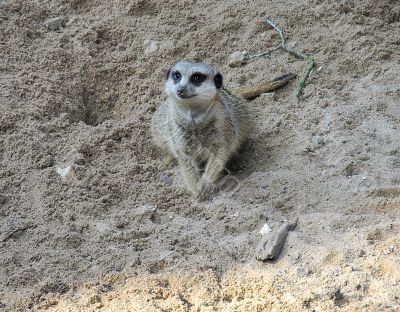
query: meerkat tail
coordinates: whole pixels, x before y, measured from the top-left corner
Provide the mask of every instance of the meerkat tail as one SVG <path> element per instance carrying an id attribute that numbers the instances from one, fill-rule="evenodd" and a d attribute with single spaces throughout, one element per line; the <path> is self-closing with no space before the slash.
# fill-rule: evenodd
<path id="1" fill-rule="evenodd" d="M 243 98 L 247 100 L 251 100 L 259 96 L 260 94 L 274 91 L 282 87 L 295 78 L 297 78 L 295 74 L 290 73 L 282 76 L 278 77 L 271 81 L 264 82 L 251 87 L 245 87 L 237 88 L 231 91 L 234 94 Z"/>

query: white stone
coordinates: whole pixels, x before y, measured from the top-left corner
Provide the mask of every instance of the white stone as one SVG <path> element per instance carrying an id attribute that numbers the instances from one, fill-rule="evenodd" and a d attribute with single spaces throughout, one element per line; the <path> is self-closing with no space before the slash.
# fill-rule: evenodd
<path id="1" fill-rule="evenodd" d="M 230 55 L 228 65 L 231 67 L 238 67 L 244 65 L 247 61 L 247 52 L 245 51 L 238 51 L 234 52 Z"/>
<path id="2" fill-rule="evenodd" d="M 56 171 L 61 177 L 62 181 L 67 182 L 71 182 L 76 180 L 76 176 L 72 166 L 68 166 L 64 168 L 56 167 Z"/>
<path id="3" fill-rule="evenodd" d="M 144 42 L 144 53 L 145 55 L 149 55 L 154 53 L 159 49 L 159 45 L 157 41 L 153 41 L 153 40 L 146 39 Z"/>
<path id="4" fill-rule="evenodd" d="M 272 230 L 267 223 L 265 223 L 259 232 L 262 236 L 266 235 L 267 234 Z"/>

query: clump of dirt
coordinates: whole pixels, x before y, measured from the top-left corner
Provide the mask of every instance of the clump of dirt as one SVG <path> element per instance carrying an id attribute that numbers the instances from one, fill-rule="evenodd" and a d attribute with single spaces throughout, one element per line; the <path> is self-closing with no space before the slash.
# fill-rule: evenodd
<path id="1" fill-rule="evenodd" d="M 6 311 L 50 310 L 165 311 L 356 310 L 399 310 L 400 277 L 399 273 L 400 155 L 399 129 L 400 125 L 400 33 L 400 5 L 395 1 L 345 1 L 302 0 L 292 4 L 275 1 L 209 1 L 177 0 L 172 2 L 83 0 L 35 1 L 0 0 L 0 286 L 0 309 Z M 176 166 L 165 166 L 161 157 L 150 141 L 149 122 L 153 111 L 163 100 L 163 76 L 168 67 L 179 59 L 202 60 L 218 68 L 228 89 L 263 82 L 289 72 L 302 74 L 306 64 L 282 51 L 275 51 L 270 56 L 257 58 L 240 67 L 229 68 L 229 56 L 238 50 L 254 54 L 276 47 L 280 41 L 278 34 L 262 22 L 268 16 L 285 30 L 289 45 L 313 56 L 318 64 L 309 79 L 300 102 L 295 97 L 295 82 L 272 94 L 264 94 L 248 104 L 255 114 L 254 129 L 244 155 L 244 167 L 236 173 L 241 188 L 231 196 L 217 195 L 211 202 L 197 203 L 185 190 Z M 266 222 L 273 229 L 296 217 L 300 220 L 295 230 L 289 233 L 283 252 L 277 261 L 264 263 L 255 260 L 255 248 L 260 238 L 259 231 Z M 73 178 L 64 181 L 56 171 L 69 166 L 74 170 Z"/>

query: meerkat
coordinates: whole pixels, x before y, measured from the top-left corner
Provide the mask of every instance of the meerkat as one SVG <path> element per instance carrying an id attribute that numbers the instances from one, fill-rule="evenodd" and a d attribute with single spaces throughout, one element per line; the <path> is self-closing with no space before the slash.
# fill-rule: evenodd
<path id="1" fill-rule="evenodd" d="M 248 136 L 251 128 L 251 124 L 245 100 L 224 89 L 222 76 L 218 71 L 208 64 L 185 61 L 180 61 L 171 67 L 167 74 L 165 83 L 166 99 L 153 115 L 151 125 L 151 130 L 153 141 L 159 148 L 173 156 L 177 161 L 188 189 L 200 200 L 208 199 L 217 188 L 217 182 L 230 160 L 235 157 Z"/>

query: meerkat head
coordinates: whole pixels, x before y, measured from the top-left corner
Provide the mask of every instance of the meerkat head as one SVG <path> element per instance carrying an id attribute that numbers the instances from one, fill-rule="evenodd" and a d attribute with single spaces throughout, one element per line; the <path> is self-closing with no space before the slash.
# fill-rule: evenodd
<path id="1" fill-rule="evenodd" d="M 209 65 L 201 63 L 197 63 L 188 61 L 180 61 L 172 66 L 170 70 L 168 71 L 165 84 L 165 89 L 169 97 L 173 98 L 175 103 L 184 105 L 189 104 L 194 104 L 203 105 L 208 103 L 216 97 L 218 89 L 222 88 L 222 75 Z"/>

